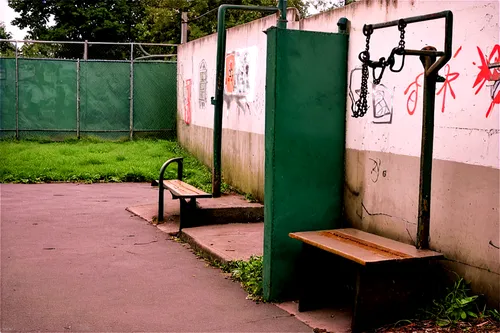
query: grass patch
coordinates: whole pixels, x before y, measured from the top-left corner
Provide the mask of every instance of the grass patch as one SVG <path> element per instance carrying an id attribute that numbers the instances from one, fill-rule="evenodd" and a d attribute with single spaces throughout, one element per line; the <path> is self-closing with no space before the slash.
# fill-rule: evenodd
<path id="1" fill-rule="evenodd" d="M 54 142 L 47 140 L 0 140 L 0 154 L 2 161 L 0 168 L 0 183 L 7 183 L 74 182 L 149 182 L 158 178 L 160 168 L 165 161 L 174 157 L 184 157 L 184 181 L 207 192 L 211 193 L 211 174 L 209 169 L 181 147 L 174 141 L 148 139 L 133 141 L 108 141 L 89 138 L 90 139 L 74 140 L 69 139 L 62 142 Z M 176 178 L 176 166 L 167 168 L 165 179 Z M 227 191 L 230 187 L 223 183 L 222 190 Z"/>

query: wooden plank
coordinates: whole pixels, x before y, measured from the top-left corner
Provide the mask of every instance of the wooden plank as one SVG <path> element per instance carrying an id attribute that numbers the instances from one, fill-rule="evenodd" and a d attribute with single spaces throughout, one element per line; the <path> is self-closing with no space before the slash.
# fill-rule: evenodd
<path id="1" fill-rule="evenodd" d="M 195 187 L 180 180 L 174 179 L 176 180 L 164 180 L 164 184 L 165 188 L 172 192 L 175 196 L 180 197 L 187 198 L 207 198 L 212 197 L 212 195 L 201 190 Z"/>
<path id="2" fill-rule="evenodd" d="M 443 254 L 430 250 L 421 250 L 411 245 L 403 243 L 390 239 L 366 232 L 357 229 L 350 228 L 340 229 L 328 231 L 340 237 L 345 237 L 354 241 L 360 242 L 366 245 L 376 247 L 402 256 L 406 256 L 415 258 L 434 257 L 443 257 Z"/>
<path id="3" fill-rule="evenodd" d="M 421 256 L 414 257 L 402 251 L 388 249 L 386 243 L 384 247 L 374 246 L 374 241 L 366 242 L 361 239 L 356 239 L 353 235 L 349 235 L 349 231 L 345 234 L 339 231 L 347 229 L 337 229 L 333 230 L 315 231 L 291 233 L 289 237 L 300 240 L 306 243 L 363 265 L 392 261 L 412 260 L 422 258 Z M 422 257 L 438 257 L 443 256 L 435 252 L 434 255 L 428 255 Z M 332 232 L 340 233 L 338 235 Z"/>

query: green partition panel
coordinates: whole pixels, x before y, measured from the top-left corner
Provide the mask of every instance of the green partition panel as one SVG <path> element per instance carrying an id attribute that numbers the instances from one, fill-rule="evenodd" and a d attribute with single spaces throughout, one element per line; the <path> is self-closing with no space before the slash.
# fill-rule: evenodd
<path id="1" fill-rule="evenodd" d="M 15 59 L 0 58 L 0 138 L 8 136 L 15 136 L 16 132 L 16 120 L 15 89 L 16 75 L 15 77 L 16 66 Z"/>
<path id="2" fill-rule="evenodd" d="M 265 224 L 264 247 L 264 297 L 269 300 L 283 299 L 295 296 L 296 266 L 301 247 L 301 242 L 289 238 L 289 232 L 329 229 L 341 227 L 343 201 L 346 97 L 347 81 L 347 59 L 348 35 L 271 28 L 268 30 L 265 144 Z"/>
<path id="3" fill-rule="evenodd" d="M 175 133 L 176 126 L 177 98 L 177 64 L 174 62 L 170 63 L 150 62 L 137 62 L 134 65 L 134 127 L 135 131 L 151 131 L 160 130 L 168 132 Z"/>
<path id="4" fill-rule="evenodd" d="M 18 59 L 19 71 L 19 130 L 41 131 L 49 129 L 56 131 L 73 131 L 76 133 L 77 122 L 76 117 L 76 77 L 77 65 L 75 61 L 71 60 L 61 60 L 49 59 L 45 60 L 31 59 Z"/>
<path id="5" fill-rule="evenodd" d="M 103 136 L 102 132 L 119 133 L 126 136 L 130 129 L 130 62 L 81 61 L 80 66 L 80 128 L 83 134 L 95 134 L 94 131 L 99 132 L 99 136 Z"/>

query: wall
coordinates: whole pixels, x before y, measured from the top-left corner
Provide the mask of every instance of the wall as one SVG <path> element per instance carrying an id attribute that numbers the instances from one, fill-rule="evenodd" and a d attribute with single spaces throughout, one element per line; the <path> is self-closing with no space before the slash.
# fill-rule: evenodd
<path id="1" fill-rule="evenodd" d="M 222 149 L 222 169 L 224 182 L 230 183 L 262 200 L 264 196 L 264 139 L 266 60 L 266 47 L 267 39 L 264 31 L 276 24 L 276 16 L 272 15 L 228 30 L 227 38 L 223 116 Z M 210 102 L 211 97 L 215 95 L 216 35 L 212 35 L 178 46 L 178 138 L 181 144 L 191 151 L 207 165 L 212 165 L 214 109 Z M 294 10 L 289 10 L 288 20 L 294 20 Z"/>
<path id="2" fill-rule="evenodd" d="M 417 57 L 407 57 L 403 70 L 399 74 L 386 71 L 380 85 L 373 86 L 370 77 L 367 114 L 362 118 L 352 118 L 352 112 L 359 95 L 361 73 L 358 55 L 365 47 L 365 38 L 362 33 L 363 24 L 381 22 L 445 10 L 452 10 L 454 15 L 453 58 L 440 72 L 446 81 L 437 85 L 431 212 L 430 244 L 432 248 L 442 252 L 449 258 L 450 267 L 471 280 L 476 291 L 487 293 L 498 307 L 500 291 L 500 219 L 499 214 L 500 70 L 487 70 L 485 63 L 500 61 L 499 1 L 422 1 L 373 0 L 357 2 L 351 5 L 289 24 L 289 28 L 315 31 L 336 32 L 338 18 L 347 17 L 350 22 L 350 38 L 348 62 L 348 92 L 346 145 L 345 218 L 355 227 L 411 244 L 415 241 L 417 217 L 420 144 L 422 117 L 422 66 Z M 223 155 L 222 165 L 224 178 L 262 198 L 263 178 L 263 131 L 265 60 L 265 35 L 261 32 L 275 23 L 274 16 L 231 29 L 228 34 L 228 51 L 256 46 L 257 70 L 253 94 L 250 103 L 239 102 L 235 96 L 224 110 Z M 188 43 L 179 48 L 180 88 L 191 78 L 192 103 L 182 103 L 179 97 L 179 140 L 209 164 L 211 160 L 213 109 L 208 103 L 214 91 L 216 35 Z M 442 50 L 444 42 L 444 20 L 409 25 L 406 29 L 406 46 L 416 50 L 430 44 Z M 370 45 L 371 58 L 387 57 L 400 40 L 397 27 L 374 31 Z M 208 101 L 205 109 L 199 108 L 198 77 L 200 56 L 207 61 L 209 77 L 207 85 Z M 190 125 L 186 125 L 185 109 L 191 111 Z M 178 89 L 180 95 L 187 89 Z"/>

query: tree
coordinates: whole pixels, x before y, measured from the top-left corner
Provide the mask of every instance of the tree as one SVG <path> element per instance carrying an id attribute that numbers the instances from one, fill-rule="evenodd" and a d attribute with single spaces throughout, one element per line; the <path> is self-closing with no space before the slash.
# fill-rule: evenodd
<path id="1" fill-rule="evenodd" d="M 0 42 L 0 57 L 10 57 L 14 56 L 15 52 L 15 47 L 12 43 L 6 42 Z M 6 30 L 4 22 L 0 22 L 0 39 L 12 39 L 12 34 L 7 31 Z"/>
<path id="2" fill-rule="evenodd" d="M 22 29 L 28 28 L 28 36 L 32 39 L 69 41 L 146 42 L 169 43 L 180 43 L 181 13 L 187 11 L 189 24 L 189 39 L 195 39 L 216 32 L 217 22 L 217 9 L 221 4 L 228 3 L 240 5 L 275 6 L 279 0 L 76 0 L 72 1 L 62 0 L 8 0 L 9 5 L 20 15 L 12 23 Z M 129 54 L 128 48 L 93 46 L 89 48 L 89 58 L 112 59 L 127 59 Z M 71 45 L 59 45 L 51 48 L 39 47 L 34 51 L 36 55 L 42 50 L 47 54 L 59 57 L 71 58 L 82 57 L 82 48 Z M 227 28 L 269 15 L 268 13 L 230 11 L 227 15 Z M 334 0 L 288 0 L 288 6 L 297 8 L 302 16 L 306 16 L 309 3 L 326 8 L 333 5 Z M 167 53 L 173 51 L 160 48 L 148 48 L 155 53 Z M 53 21 L 54 25 L 49 25 L 49 20 Z"/>
<path id="3" fill-rule="evenodd" d="M 85 0 L 68 1 L 64 0 L 8 0 L 9 6 L 15 10 L 20 16 L 11 22 L 22 29 L 27 28 L 30 39 L 69 41 L 84 41 L 131 42 L 137 40 L 137 33 L 136 24 L 142 21 L 144 13 L 144 1 L 134 0 L 103 0 L 99 1 Z M 103 47 L 89 49 L 89 57 L 100 58 L 120 58 L 126 49 Z M 56 50 L 56 55 L 62 57 L 82 57 L 82 49 L 66 45 Z M 49 26 L 49 21 L 52 17 L 54 25 Z"/>

